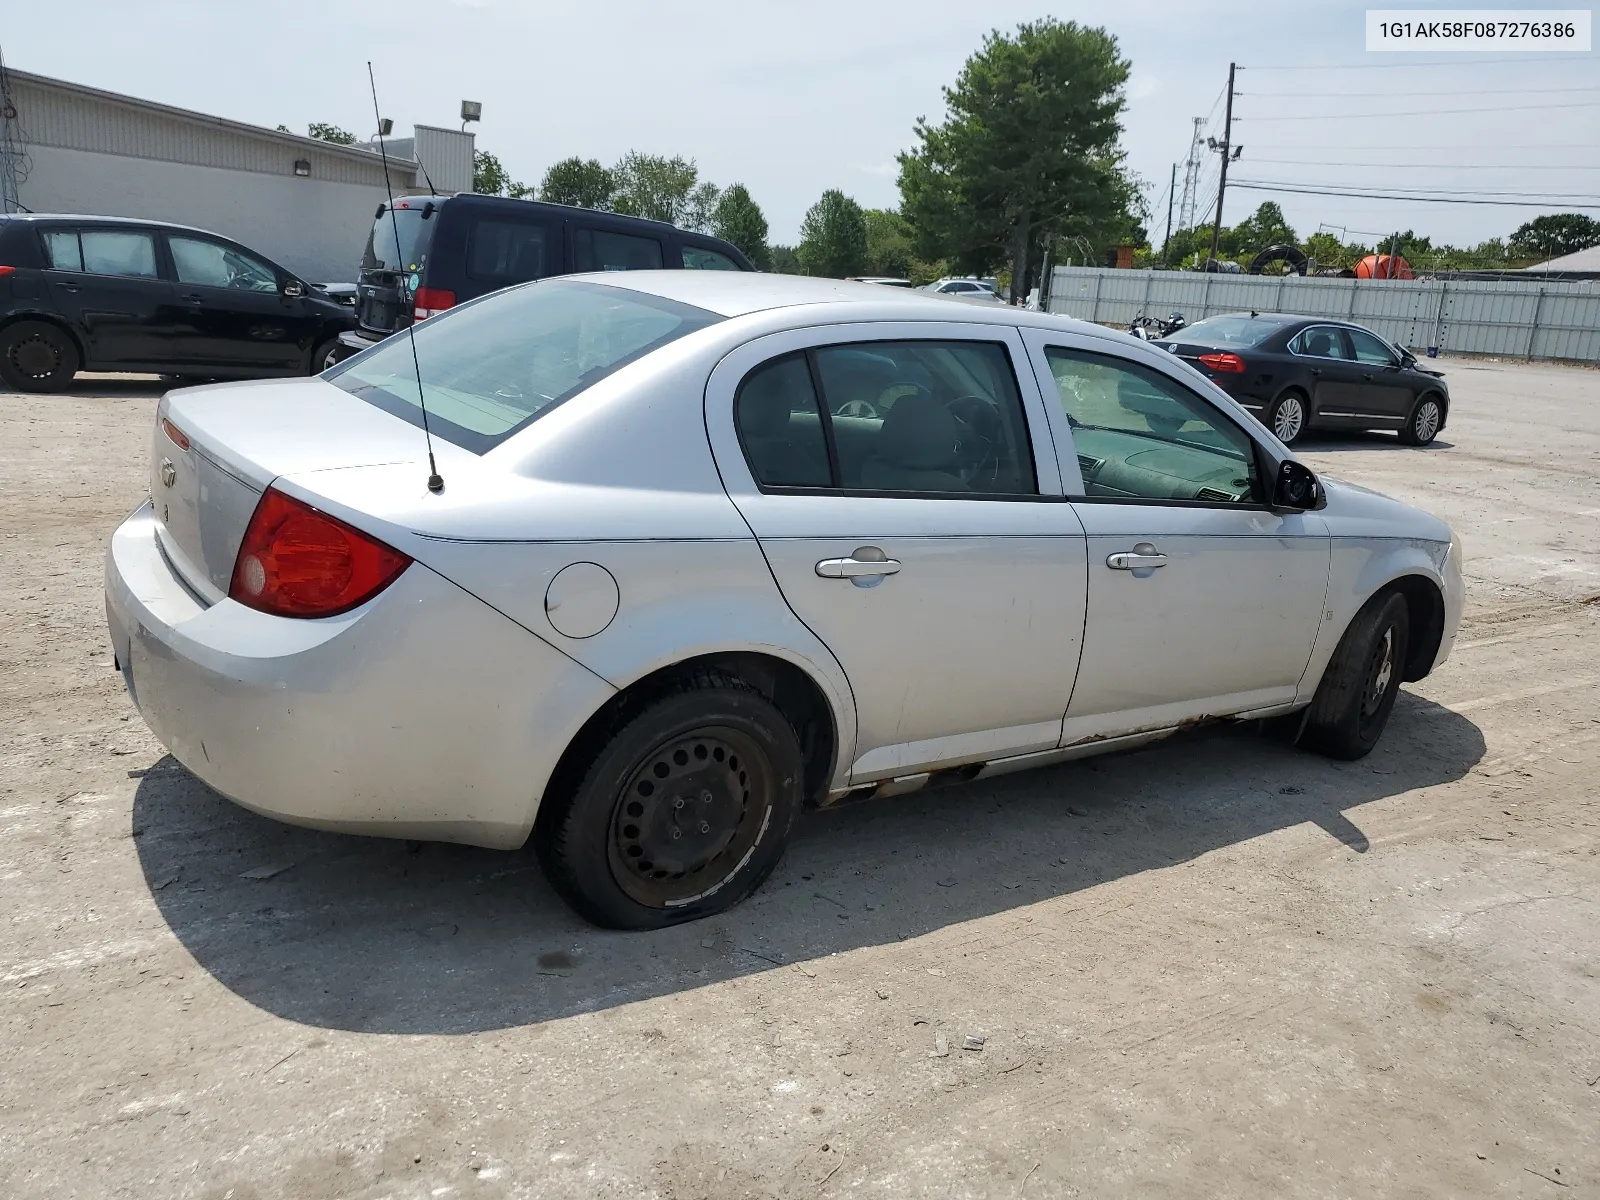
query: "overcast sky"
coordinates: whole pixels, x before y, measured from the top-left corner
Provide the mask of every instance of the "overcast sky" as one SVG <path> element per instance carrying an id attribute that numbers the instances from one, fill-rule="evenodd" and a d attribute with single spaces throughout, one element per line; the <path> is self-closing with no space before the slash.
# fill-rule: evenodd
<path id="1" fill-rule="evenodd" d="M 1235 137 L 1245 156 L 1229 173 L 1241 180 L 1569 195 L 1600 205 L 1600 71 L 1594 54 L 1406 55 L 1365 53 L 1363 4 L 1124 0 L 1111 5 L 1007 0 L 747 0 L 530 2 L 521 0 L 391 0 L 380 6 L 328 0 L 277 0 L 270 6 L 223 0 L 65 0 L 31 5 L 12 0 L 0 33 L 5 59 L 13 67 L 266 126 L 326 120 L 368 137 L 374 129 L 364 63 L 373 59 L 384 109 L 402 133 L 414 122 L 453 125 L 462 97 L 484 103 L 477 145 L 499 155 L 513 177 L 535 184 L 549 163 L 573 153 L 610 163 L 630 148 L 693 157 L 706 179 L 745 182 L 768 215 L 774 241 L 793 241 L 805 209 L 828 187 L 839 187 L 868 207 L 897 204 L 895 154 L 912 145 L 915 119 L 942 114 L 941 92 L 989 29 L 1049 15 L 1108 27 L 1133 65 L 1125 141 L 1130 164 L 1149 184 L 1154 239 L 1165 229 L 1168 168 L 1187 154 L 1192 117 L 1213 114 L 1210 132 L 1221 136 L 1222 96 L 1230 56 L 1240 62 Z M 1542 209 L 1411 203 L 1302 194 L 1273 194 L 1302 236 L 1324 223 L 1364 232 L 1408 227 L 1460 245 L 1503 235 Z M 1229 188 L 1223 219 L 1231 225 L 1270 194 Z M 1215 156 L 1210 155 L 1200 200 L 1214 194 Z M 1277 69 L 1381 63 L 1379 69 Z"/>

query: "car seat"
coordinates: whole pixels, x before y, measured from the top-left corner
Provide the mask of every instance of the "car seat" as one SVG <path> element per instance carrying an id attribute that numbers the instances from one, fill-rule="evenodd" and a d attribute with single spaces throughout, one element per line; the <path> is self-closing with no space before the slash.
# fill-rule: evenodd
<path id="1" fill-rule="evenodd" d="M 863 465 L 861 483 L 865 488 L 890 491 L 933 491 L 964 492 L 971 489 L 954 471 L 958 461 L 961 433 L 955 417 L 928 391 L 919 391 L 900 397 L 883 420 L 873 457 Z"/>

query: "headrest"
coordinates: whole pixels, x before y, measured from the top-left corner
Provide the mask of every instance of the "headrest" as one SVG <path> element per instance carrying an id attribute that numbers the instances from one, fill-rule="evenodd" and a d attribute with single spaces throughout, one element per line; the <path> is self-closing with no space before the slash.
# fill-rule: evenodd
<path id="1" fill-rule="evenodd" d="M 943 469 L 955 461 L 961 431 L 954 417 L 930 393 L 919 391 L 899 398 L 884 419 L 877 441 L 877 451 L 880 458 L 899 467 L 921 470 Z"/>

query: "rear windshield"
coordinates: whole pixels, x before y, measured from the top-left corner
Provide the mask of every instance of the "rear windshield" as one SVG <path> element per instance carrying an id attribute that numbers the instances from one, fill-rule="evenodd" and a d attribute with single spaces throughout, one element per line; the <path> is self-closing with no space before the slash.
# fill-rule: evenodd
<path id="1" fill-rule="evenodd" d="M 1286 323 L 1268 318 L 1239 315 L 1225 315 L 1205 319 L 1188 326 L 1165 339 L 1222 346 L 1255 346 L 1282 327 Z"/>
<path id="2" fill-rule="evenodd" d="M 363 270 L 384 270 L 411 273 L 420 272 L 424 266 L 434 228 L 438 218 L 437 206 L 429 204 L 422 207 L 397 208 L 379 215 L 370 231 L 362 261 Z"/>
<path id="3" fill-rule="evenodd" d="M 634 291 L 567 280 L 550 280 L 495 293 L 414 326 L 416 365 L 409 338 L 401 333 L 322 376 L 354 395 L 421 428 L 423 421 L 417 381 L 420 372 L 430 430 L 435 434 L 478 454 L 488 451 L 558 405 L 631 362 L 683 336 L 723 319 L 714 313 Z"/>

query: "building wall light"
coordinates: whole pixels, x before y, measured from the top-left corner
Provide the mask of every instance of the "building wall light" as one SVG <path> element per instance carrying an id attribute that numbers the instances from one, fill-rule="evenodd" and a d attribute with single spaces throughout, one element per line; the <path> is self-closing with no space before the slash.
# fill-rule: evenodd
<path id="1" fill-rule="evenodd" d="M 303 159 L 296 159 L 293 164 L 294 174 L 301 177 L 308 177 L 311 173 L 311 165 L 309 160 Z"/>

